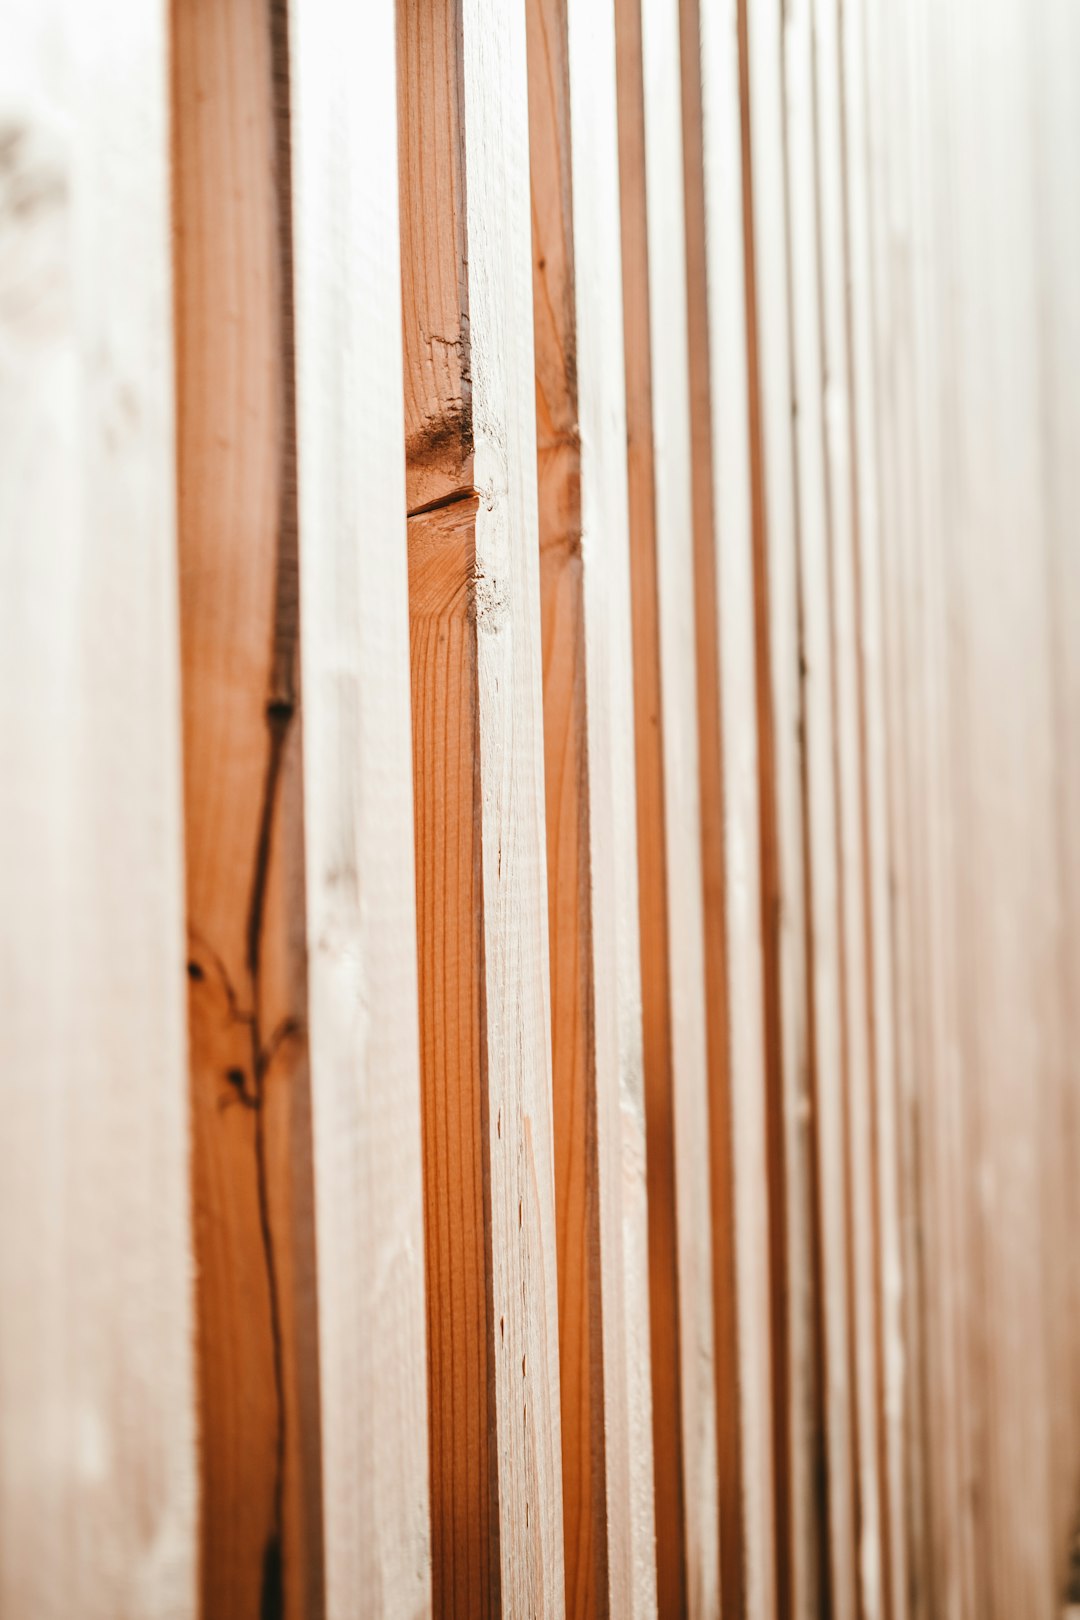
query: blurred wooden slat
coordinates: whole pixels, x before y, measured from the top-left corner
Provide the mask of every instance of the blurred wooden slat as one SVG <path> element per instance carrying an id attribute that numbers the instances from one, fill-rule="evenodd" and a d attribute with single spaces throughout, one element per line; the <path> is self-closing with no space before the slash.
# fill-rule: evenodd
<path id="1" fill-rule="evenodd" d="M 859 1349 L 852 1317 L 855 1291 L 849 1269 L 856 1220 L 849 1177 L 851 1056 L 844 1020 L 846 986 L 840 870 L 840 830 L 838 818 L 828 490 L 826 476 L 823 366 L 815 151 L 812 17 L 809 0 L 795 0 L 786 10 L 784 44 L 792 318 L 792 422 L 797 493 L 796 515 L 799 641 L 802 679 L 809 1015 L 820 1244 L 819 1278 L 823 1357 L 822 1376 L 826 1441 L 831 1601 L 835 1615 L 877 1614 L 860 1582 L 865 1531 L 876 1554 L 876 1525 L 865 1524 L 858 1496 L 860 1454 L 855 1410 Z M 767 326 L 776 313 L 763 297 L 759 310 L 759 329 Z"/>
<path id="2" fill-rule="evenodd" d="M 309 1618 L 321 1612 L 320 1476 L 306 1007 L 300 732 L 286 18 L 280 0 L 179 0 L 173 11 L 173 43 L 180 558 L 192 1087 L 202 1443 L 202 1591 L 207 1617 L 256 1612 Z"/>
<path id="3" fill-rule="evenodd" d="M 330 0 L 307 0 L 292 7 L 301 641 L 310 1047 L 316 1181 L 326 1611 L 331 1620 L 359 1614 L 408 1617 L 430 1613 L 430 1546 L 415 902 L 396 136 L 395 14 L 392 0 L 347 12 Z"/>
<path id="4" fill-rule="evenodd" d="M 47 0 L 38 6 L 0 5 L 0 571 L 0 629 L 5 667 L 0 703 L 3 1132 L 0 1147 L 0 1611 L 11 1620 L 186 1620 L 196 1608 L 195 1410 L 183 975 L 182 854 L 169 245 L 167 16 L 163 4 L 106 3 L 91 13 Z"/>
<path id="5" fill-rule="evenodd" d="M 850 1486 L 835 1457 L 847 1455 L 843 1386 L 829 1385 L 831 1342 L 837 1335 L 837 1291 L 827 1287 L 829 1238 L 820 1223 L 822 1116 L 815 1103 L 814 944 L 806 819 L 807 779 L 803 677 L 805 673 L 799 581 L 799 460 L 792 436 L 795 353 L 792 326 L 789 229 L 794 187 L 785 124 L 785 62 L 792 49 L 786 29 L 799 30 L 800 12 L 768 2 L 739 8 L 747 309 L 755 561 L 767 1049 L 770 1107 L 770 1162 L 777 1433 L 778 1601 L 782 1614 L 849 1613 Z M 827 1198 L 841 1195 L 831 1180 Z"/>
<path id="6" fill-rule="evenodd" d="M 694 639 L 694 576 L 677 5 L 660 0 L 620 0 L 616 7 L 636 745 L 639 907 L 642 968 L 659 1613 L 707 1616 L 718 1609 L 720 1573 L 715 1361 L 710 1228 L 709 1113 Z"/>
<path id="7" fill-rule="evenodd" d="M 888 1525 L 883 1506 L 883 1417 L 880 1400 L 881 1381 L 876 1114 L 872 1049 L 873 983 L 868 904 L 863 710 L 857 615 L 857 570 L 847 301 L 848 271 L 843 163 L 843 107 L 840 76 L 841 52 L 838 0 L 820 0 L 813 8 L 813 64 L 812 101 L 816 147 L 817 256 L 820 268 L 821 406 L 827 523 L 829 610 L 837 863 L 840 903 L 842 1042 L 848 1113 L 847 1168 L 849 1181 L 851 1329 L 854 1351 L 852 1373 L 859 1508 L 858 1576 L 862 1614 L 873 1620 L 887 1612 Z"/>
<path id="8" fill-rule="evenodd" d="M 802 1398 L 771 1358 L 785 1355 L 785 1334 L 806 1305 L 803 1274 L 787 1239 L 805 1233 L 804 1212 L 781 1197 L 774 1178 L 802 1155 L 795 1142 L 800 1131 L 799 999 L 788 999 L 799 978 L 798 885 L 789 895 L 790 859 L 797 854 L 797 800 L 791 797 L 791 749 L 774 751 L 777 726 L 787 727 L 774 687 L 768 615 L 769 590 L 763 573 L 759 357 L 756 344 L 755 238 L 750 229 L 751 191 L 746 167 L 746 20 L 733 0 L 723 5 L 683 6 L 684 80 L 694 72 L 686 51 L 699 44 L 701 133 L 692 96 L 687 99 L 687 140 L 703 141 L 703 245 L 707 296 L 714 555 L 709 567 L 706 536 L 697 537 L 699 591 L 713 574 L 716 630 L 699 638 L 699 654 L 715 639 L 719 684 L 719 729 L 723 799 L 723 871 L 710 874 L 710 906 L 722 884 L 724 997 L 728 1020 L 726 1086 L 718 1087 L 714 1070 L 714 1195 L 716 1240 L 726 1240 L 727 1264 L 716 1268 L 718 1355 L 724 1368 L 720 1405 L 724 1481 L 721 1498 L 722 1593 L 725 1613 L 770 1617 L 781 1612 L 789 1571 L 788 1446 L 804 1443 L 786 1403 Z M 805 1192 L 800 1169 L 792 1168 L 788 1194 Z M 692 332 L 701 328 L 700 304 L 691 301 Z"/>
<path id="9" fill-rule="evenodd" d="M 620 281 L 614 14 L 604 0 L 568 8 L 566 0 L 528 0 L 528 37 L 548 865 L 552 992 L 554 1109 L 567 1612 L 572 1615 L 656 1615 L 641 1005 L 637 903 L 625 402 Z"/>
<path id="10" fill-rule="evenodd" d="M 884 524 L 881 511 L 876 357 L 874 351 L 866 83 L 865 0 L 840 7 L 838 107 L 826 115 L 841 121 L 844 233 L 847 262 L 847 335 L 853 502 L 854 582 L 861 714 L 863 825 L 867 916 L 866 929 L 868 1005 L 874 1134 L 873 1171 L 876 1181 L 876 1231 L 882 1491 L 884 1504 L 882 1559 L 883 1613 L 898 1618 L 907 1614 L 907 1537 L 908 1485 L 905 1480 L 905 1403 L 898 1139 L 895 1093 L 896 1075 L 888 832 L 889 763 L 885 705 L 880 552 Z M 824 112 L 828 66 L 823 42 L 819 59 L 820 104 Z M 834 37 L 833 4 L 827 0 L 829 12 L 821 33 Z"/>
<path id="11" fill-rule="evenodd" d="M 528 126 L 524 2 L 407 0 L 399 9 L 399 92 L 410 570 L 429 1336 L 434 1600 L 441 1614 L 560 1614 L 564 1604 L 556 1244 L 554 1211 L 533 353 L 528 207 Z"/>

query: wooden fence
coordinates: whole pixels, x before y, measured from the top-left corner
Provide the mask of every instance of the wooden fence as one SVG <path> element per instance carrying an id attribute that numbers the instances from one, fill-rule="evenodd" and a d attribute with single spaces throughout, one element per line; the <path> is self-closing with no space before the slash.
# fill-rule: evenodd
<path id="1" fill-rule="evenodd" d="M 1063 1600 L 1080 1471 L 1080 24 L 1076 0 L 204 0 L 0 0 L 0 1614 L 7 1620 L 302 1620 L 488 1615 L 779 1620 L 1046 1620 Z"/>

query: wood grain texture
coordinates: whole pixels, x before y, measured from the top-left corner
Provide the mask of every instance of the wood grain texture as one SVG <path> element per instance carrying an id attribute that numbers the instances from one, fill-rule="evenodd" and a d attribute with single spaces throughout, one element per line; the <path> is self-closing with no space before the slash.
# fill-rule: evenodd
<path id="1" fill-rule="evenodd" d="M 659 1612 L 704 1616 L 718 1607 L 720 1572 L 714 1328 L 700 812 L 697 742 L 689 405 L 677 10 L 622 0 L 616 7 L 624 317 L 626 365 L 638 834 L 638 866 L 645 1076 Z"/>
<path id="2" fill-rule="evenodd" d="M 207 1616 L 257 1613 L 313 1616 L 321 1612 L 321 1498 L 315 1328 L 297 646 L 298 626 L 289 190 L 287 42 L 284 11 L 259 0 L 181 0 L 173 12 L 173 52 L 180 553 L 192 1094 L 202 1440 L 202 1602 Z"/>
<path id="3" fill-rule="evenodd" d="M 531 0 L 527 8 L 530 119 L 549 913 L 551 948 L 554 1111 L 567 1612 L 575 1616 L 656 1614 L 641 1004 L 637 906 L 625 405 L 620 278 L 614 16 L 604 4 L 567 7 L 566 0 Z"/>
<path id="4" fill-rule="evenodd" d="M 897 1111 L 893 949 L 889 887 L 889 771 L 881 613 L 882 531 L 878 426 L 878 374 L 873 342 L 873 269 L 867 163 L 866 33 L 863 3 L 842 7 L 838 51 L 843 226 L 847 271 L 846 321 L 854 558 L 853 565 L 862 757 L 863 856 L 865 869 L 867 1003 L 872 1081 L 873 1173 L 875 1179 L 881 1491 L 883 1500 L 882 1597 L 884 1614 L 898 1617 L 907 1613 L 908 1573 L 904 1350 Z M 823 43 L 819 71 L 823 79 L 829 72 Z M 836 27 L 830 15 L 821 31 L 828 37 Z M 825 106 L 823 85 L 818 104 Z"/>
<path id="5" fill-rule="evenodd" d="M 402 157 L 403 262 L 424 263 L 424 277 L 404 275 L 408 473 L 421 1009 L 429 1320 L 434 1599 L 440 1613 L 562 1614 L 564 1602 L 556 1245 L 552 1154 L 551 1043 L 547 926 L 532 299 L 528 207 L 528 120 L 524 4 L 410 2 L 399 10 L 399 105 Z M 467 339 L 460 371 L 426 368 L 427 340 L 450 312 Z M 422 396 L 429 421 L 456 424 L 450 449 L 409 448 L 410 401 Z M 418 649 L 443 633 L 423 626 L 444 618 L 446 671 L 420 670 Z M 457 133 L 439 144 L 429 138 L 431 120 Z M 464 494 L 461 445 L 472 444 Z M 450 180 L 440 166 L 448 153 L 457 170 Z"/>
<path id="6" fill-rule="evenodd" d="M 845 1612 L 843 1592 L 833 1591 L 828 1540 L 836 1483 L 824 1457 L 823 1385 L 826 1378 L 816 1149 L 819 1123 L 813 1100 L 813 1032 L 810 1002 L 812 970 L 805 807 L 807 794 L 798 557 L 798 467 L 792 433 L 794 350 L 790 287 L 790 217 L 792 179 L 786 142 L 786 8 L 766 4 L 739 7 L 744 228 L 756 613 L 763 933 L 764 944 L 774 1351 L 775 1454 L 779 1553 L 777 1601 L 781 1613 Z"/>
<path id="7" fill-rule="evenodd" d="M 712 496 L 697 498 L 698 591 L 712 593 L 699 607 L 699 681 L 716 671 L 718 706 L 702 709 L 702 758 L 711 773 L 703 782 L 706 840 L 710 982 L 722 975 L 727 1045 L 713 1058 L 714 1224 L 718 1246 L 715 1293 L 719 1362 L 724 1371 L 720 1400 L 722 1594 L 725 1614 L 772 1615 L 780 1612 L 791 1567 L 785 1489 L 789 1417 L 777 1397 L 790 1390 L 773 1358 L 784 1353 L 778 1302 L 789 1308 L 788 1331 L 804 1306 L 799 1268 L 781 1278 L 777 1268 L 790 1262 L 789 1220 L 796 1234 L 806 1229 L 776 1184 L 787 1149 L 777 1139 L 784 1117 L 780 1091 L 780 912 L 772 893 L 779 837 L 771 731 L 773 716 L 759 560 L 760 515 L 753 250 L 744 151 L 744 38 L 738 8 L 682 6 L 686 140 L 701 149 L 700 177 L 687 161 L 691 264 L 691 335 L 696 347 L 708 319 L 707 377 L 696 366 L 695 412 L 707 403 L 708 446 Z M 714 533 L 699 528 L 711 500 Z M 717 829 L 716 792 L 722 793 L 722 818 Z"/>
<path id="8" fill-rule="evenodd" d="M 331 0 L 308 0 L 292 8 L 299 509 L 310 1060 L 315 1152 L 326 1611 L 331 1620 L 362 1614 L 401 1618 L 430 1614 L 431 1594 L 415 891 L 401 346 L 394 7 L 390 2 L 347 14 Z"/>
<path id="9" fill-rule="evenodd" d="M 857 1347 L 852 1313 L 858 1288 L 850 1264 L 857 1217 L 852 1198 L 852 1058 L 841 869 L 842 835 L 838 796 L 834 620 L 831 593 L 834 580 L 827 453 L 818 198 L 816 191 L 813 23 L 810 5 L 799 0 L 785 11 L 784 73 L 791 316 L 791 409 L 796 485 L 797 604 L 802 700 L 810 1054 L 814 1116 L 820 1252 L 818 1280 L 822 1318 L 822 1380 L 828 1473 L 831 1600 L 837 1614 L 877 1613 L 878 1563 L 860 1588 L 864 1532 L 872 1559 L 880 1559 L 876 1520 L 865 1521 L 857 1495 L 862 1477 L 856 1419 Z M 769 323 L 769 309 L 762 303 L 761 325 Z"/>
<path id="10" fill-rule="evenodd" d="M 4 44 L 0 62 L 0 622 L 6 673 L 0 696 L 2 1142 L 0 1146 L 0 1606 L 10 1620 L 187 1620 L 197 1602 L 196 1447 L 183 972 L 183 901 L 170 294 L 166 11 L 152 0 L 84 12 L 61 3 L 0 7 Z"/>

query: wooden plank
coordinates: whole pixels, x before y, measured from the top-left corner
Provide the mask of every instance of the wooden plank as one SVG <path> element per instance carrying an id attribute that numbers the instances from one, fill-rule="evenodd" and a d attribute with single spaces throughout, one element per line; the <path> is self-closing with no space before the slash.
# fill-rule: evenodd
<path id="1" fill-rule="evenodd" d="M 834 790 L 840 945 L 843 1071 L 846 1084 L 853 1403 L 859 1512 L 858 1575 L 861 1612 L 870 1617 L 885 1613 L 889 1549 L 883 1503 L 880 1325 L 878 1263 L 879 1214 L 875 1162 L 877 1141 L 872 1042 L 873 987 L 866 885 L 868 871 L 864 813 L 863 708 L 859 662 L 854 497 L 847 303 L 849 280 L 845 233 L 840 21 L 835 0 L 821 0 L 813 9 L 813 78 L 811 88 L 816 158 L 821 389 L 820 426 L 823 438 L 827 539 Z"/>
<path id="2" fill-rule="evenodd" d="M 862 778 L 863 855 L 866 875 L 867 983 L 876 1192 L 881 1470 L 884 1505 L 882 1560 L 884 1613 L 897 1618 L 907 1614 L 908 1570 L 906 1522 L 903 1285 L 900 1220 L 892 947 L 889 889 L 888 763 L 881 612 L 882 534 L 877 428 L 877 369 L 873 338 L 873 296 L 868 177 L 868 115 L 865 80 L 866 38 L 862 3 L 842 7 L 839 48 L 844 234 L 847 263 L 847 344 L 853 507 L 855 633 L 858 644 Z"/>
<path id="3" fill-rule="evenodd" d="M 878 561 L 878 601 L 867 604 L 869 614 L 879 607 L 881 628 L 883 719 L 887 773 L 886 817 L 891 881 L 889 906 L 894 1018 L 894 1082 L 900 1254 L 903 1282 L 901 1313 L 904 1353 L 904 1396 L 903 1407 L 905 1526 L 908 1613 L 924 1616 L 933 1597 L 928 1585 L 926 1500 L 928 1496 L 923 1318 L 924 1298 L 922 1254 L 919 1246 L 920 1198 L 916 1113 L 912 975 L 908 762 L 899 630 L 900 593 L 896 574 L 911 483 L 905 438 L 900 434 L 900 345 L 895 335 L 894 270 L 890 127 L 892 79 L 883 79 L 882 17 L 877 8 L 864 3 L 859 9 L 862 26 L 862 60 L 851 65 L 863 84 L 868 213 L 870 332 L 875 380 L 874 436 L 878 486 L 878 546 L 866 554 Z"/>
<path id="4" fill-rule="evenodd" d="M 1056 842 L 1060 887 L 1058 897 L 1061 1048 L 1052 1104 L 1047 1111 L 1051 1137 L 1047 1161 L 1059 1170 L 1047 1250 L 1063 1260 L 1052 1268 L 1060 1290 L 1053 1310 L 1057 1347 L 1054 1375 L 1056 1466 L 1055 1538 L 1059 1547 L 1071 1544 L 1075 1571 L 1075 1514 L 1080 1492 L 1080 1401 L 1080 1268 L 1068 1237 L 1080 1217 L 1080 1183 L 1073 1172 L 1080 1146 L 1080 1063 L 1066 1011 L 1080 1004 L 1080 849 L 1073 833 L 1080 809 L 1080 657 L 1074 631 L 1080 599 L 1080 556 L 1075 542 L 1078 466 L 1069 449 L 1080 431 L 1080 404 L 1074 382 L 1080 358 L 1080 314 L 1071 267 L 1080 248 L 1080 197 L 1077 193 L 1075 153 L 1080 149 L 1080 18 L 1066 0 L 1052 0 L 1033 16 L 1030 66 L 1035 158 L 1035 259 L 1039 299 L 1040 407 L 1044 424 L 1041 455 L 1054 708 L 1053 717 L 1058 775 L 1056 794 Z M 1080 1592 L 1073 1572 L 1069 1594 L 1075 1609 Z"/>
<path id="5" fill-rule="evenodd" d="M 261 0 L 236 0 L 228 6 L 181 0 L 173 12 L 173 47 L 179 492 L 191 1052 L 202 1428 L 202 1591 L 206 1615 L 265 1612 L 307 1616 L 321 1612 L 320 1480 L 307 1049 L 300 737 L 298 721 L 296 500 L 292 370 L 287 47 L 284 9 Z"/>
<path id="6" fill-rule="evenodd" d="M 714 1226 L 729 1233 L 727 1275 L 717 1267 L 716 1300 L 720 1358 L 729 1370 L 720 1408 L 729 1415 L 720 1436 L 726 1476 L 721 1509 L 722 1584 L 725 1613 L 771 1616 L 788 1600 L 776 1577 L 788 1567 L 787 1435 L 773 1437 L 775 1383 L 770 1335 L 781 1281 L 771 1270 L 790 1250 L 787 1236 L 802 1220 L 796 1205 L 768 1207 L 768 1179 L 795 1144 L 777 1137 L 799 1129 L 791 1087 L 798 1071 L 788 1063 L 798 1037 L 798 999 L 788 1000 L 798 977 L 798 933 L 789 927 L 794 911 L 776 905 L 777 884 L 788 881 L 787 859 L 794 854 L 787 760 L 773 753 L 777 710 L 770 657 L 768 595 L 761 572 L 760 400 L 756 330 L 755 231 L 746 163 L 745 18 L 734 3 L 682 9 L 685 44 L 697 42 L 701 97 L 699 135 L 693 96 L 687 98 L 687 141 L 702 141 L 702 223 L 699 230 L 706 278 L 714 547 L 711 565 L 699 538 L 699 591 L 713 574 L 715 629 L 708 630 L 719 680 L 718 739 L 703 749 L 703 758 L 719 754 L 723 801 L 722 873 L 711 880 L 722 893 L 727 1053 L 726 1110 L 714 1111 Z M 700 303 L 691 302 L 692 333 L 704 325 Z M 684 83 L 693 77 L 693 60 L 684 58 Z"/>
<path id="7" fill-rule="evenodd" d="M 310 1052 L 315 1155 L 326 1611 L 331 1620 L 357 1615 L 414 1616 L 430 1613 L 431 1594 L 416 943 L 396 141 L 395 20 L 391 2 L 345 12 L 331 0 L 308 0 L 292 7 L 301 639 Z"/>
<path id="8" fill-rule="evenodd" d="M 785 13 L 784 45 L 792 322 L 792 416 L 797 487 L 797 550 L 798 608 L 803 706 L 809 1018 L 817 1177 L 824 1397 L 830 1545 L 830 1587 L 835 1613 L 855 1616 L 869 1596 L 858 1580 L 862 1561 L 856 1408 L 857 1356 L 852 1314 L 856 1289 L 849 1268 L 854 1217 L 850 1181 L 850 1067 L 845 1025 L 845 969 L 840 886 L 830 569 L 816 198 L 812 19 L 808 0 L 797 0 Z M 763 300 L 759 320 L 766 327 L 772 311 Z"/>
<path id="9" fill-rule="evenodd" d="M 641 999 L 637 905 L 625 404 L 620 277 L 614 15 L 603 3 L 567 7 L 566 0 L 531 0 L 527 7 L 547 825 L 549 926 L 551 943 L 554 1120 L 567 1614 L 656 1615 Z"/>
<path id="10" fill-rule="evenodd" d="M 820 1188 L 817 1153 L 820 1123 L 813 1096 L 812 946 L 805 814 L 806 776 L 798 565 L 797 460 L 792 438 L 793 343 L 788 281 L 788 208 L 791 183 L 785 139 L 785 8 L 770 4 L 739 11 L 753 515 L 755 552 L 765 974 L 775 1353 L 774 1395 L 779 1427 L 776 1446 L 778 1533 L 780 1541 L 778 1600 L 782 1613 L 846 1612 L 845 1582 L 834 1577 L 848 1537 L 847 1488 L 842 1470 L 834 1475 L 830 1457 L 838 1441 L 827 1388 L 829 1323 L 820 1292 L 823 1242 L 818 1209 Z"/>
<path id="11" fill-rule="evenodd" d="M 4 43 L 0 66 L 0 400 L 0 626 L 8 675 L 0 695 L 3 1128 L 0 1173 L 0 1610 L 12 1617 L 178 1620 L 194 1612 L 197 1585 L 195 1416 L 183 973 L 182 856 L 168 205 L 167 28 L 165 8 L 151 0 L 84 11 L 58 4 L 0 6 Z"/>
<path id="12" fill-rule="evenodd" d="M 709 1114 L 694 637 L 693 545 L 679 78 L 678 16 L 675 5 L 621 0 L 616 9 L 636 741 L 639 905 L 645 1070 L 658 1589 L 659 1613 L 706 1615 L 718 1609 L 720 1572 L 715 1343 L 710 1223 Z"/>
<path id="13" fill-rule="evenodd" d="M 561 1614 L 564 1604 L 556 1245 L 554 1213 L 534 393 L 528 210 L 528 142 L 524 4 L 411 0 L 398 9 L 410 573 L 429 1334 L 434 1601 L 439 1613 Z"/>

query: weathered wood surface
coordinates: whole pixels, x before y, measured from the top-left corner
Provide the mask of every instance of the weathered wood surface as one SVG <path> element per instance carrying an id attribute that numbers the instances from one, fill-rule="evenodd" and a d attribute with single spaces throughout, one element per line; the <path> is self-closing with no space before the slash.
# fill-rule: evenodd
<path id="1" fill-rule="evenodd" d="M 196 1452 L 183 958 L 183 902 L 169 241 L 167 15 L 158 3 L 106 4 L 92 15 L 53 3 L 0 7 L 0 536 L 0 624 L 5 672 L 0 695 L 0 934 L 3 1129 L 0 1144 L 0 1610 L 12 1620 L 186 1620 L 197 1603 Z"/>
<path id="2" fill-rule="evenodd" d="M 309 1042 L 314 1136 L 326 1614 L 333 1620 L 362 1613 L 403 1619 L 430 1613 L 431 1583 L 412 772 L 396 144 L 395 12 L 391 2 L 344 12 L 331 0 L 305 0 L 291 11 L 301 636 Z"/>
<path id="3" fill-rule="evenodd" d="M 312 1616 L 322 1607 L 321 1506 L 307 1037 L 298 647 L 297 533 L 292 353 L 288 43 L 284 8 L 271 0 L 183 0 L 173 12 L 175 274 L 178 386 L 177 440 L 194 1186 L 200 1353 L 202 1600 L 207 1615 L 265 1612 Z"/>
<path id="4" fill-rule="evenodd" d="M 407 472 L 413 660 L 422 1090 L 424 1108 L 434 1599 L 440 1613 L 560 1613 L 564 1605 L 557 1275 L 552 1145 L 551 1055 L 541 693 L 541 655 L 524 4 L 410 2 L 399 9 L 399 86 Z"/>
<path id="5" fill-rule="evenodd" d="M 531 0 L 527 6 L 537 427 L 556 1190 L 567 1613 L 575 1616 L 656 1614 L 641 998 L 637 903 L 624 365 L 620 272 L 614 14 L 604 3 L 568 7 L 565 0 Z"/>

